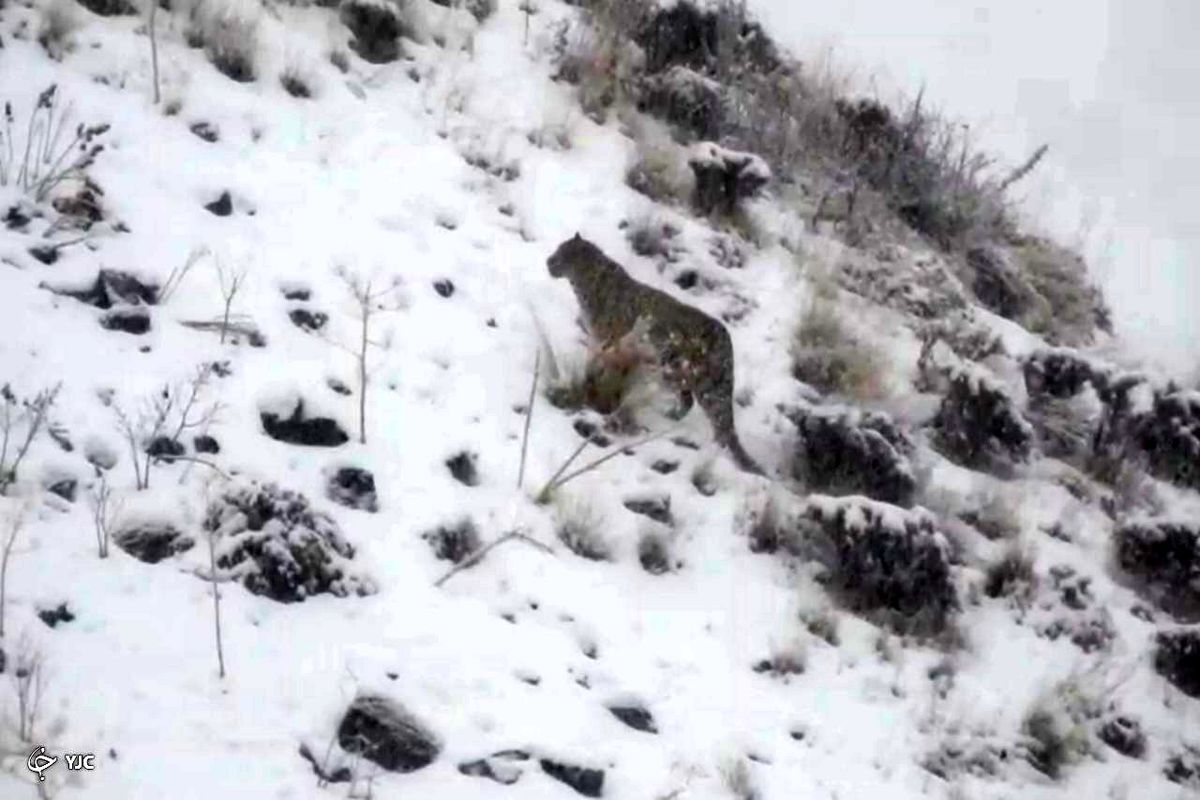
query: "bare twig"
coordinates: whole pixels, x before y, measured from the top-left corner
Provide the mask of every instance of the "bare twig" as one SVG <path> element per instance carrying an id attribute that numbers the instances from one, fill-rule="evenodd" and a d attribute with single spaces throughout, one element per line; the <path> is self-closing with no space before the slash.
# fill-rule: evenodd
<path id="1" fill-rule="evenodd" d="M 518 490 L 522 487 L 526 464 L 527 452 L 537 386 L 540 373 L 541 355 L 540 349 L 535 356 L 535 363 L 526 410 L 517 485 Z"/>
<path id="2" fill-rule="evenodd" d="M 40 713 L 45 681 L 44 656 L 26 641 L 15 655 L 13 670 L 13 687 L 17 696 L 18 714 L 18 737 L 27 744 L 32 742 Z"/>
<path id="3" fill-rule="evenodd" d="M 192 268 L 200 259 L 210 254 L 210 250 L 206 247 L 199 247 L 192 250 L 184 264 L 173 268 L 164 282 L 158 293 L 158 300 L 160 304 L 168 302 Z"/>
<path id="4" fill-rule="evenodd" d="M 95 488 L 93 496 L 93 518 L 99 558 L 103 559 L 108 557 L 111 531 L 121 512 L 121 502 L 114 501 L 112 489 L 107 482 L 106 475 L 98 469 L 99 481 Z"/>
<path id="5" fill-rule="evenodd" d="M 604 463 L 622 453 L 630 453 L 645 444 L 663 437 L 675 430 L 679 426 L 673 426 L 663 431 L 649 436 L 628 445 L 619 445 L 615 447 L 608 453 L 588 463 L 569 474 L 562 475 L 587 444 L 589 440 L 585 439 L 583 443 L 559 469 L 551 479 L 545 484 L 536 497 L 538 503 L 548 502 L 554 492 L 572 480 L 596 469 Z"/>
<path id="6" fill-rule="evenodd" d="M 508 541 L 518 540 L 530 545 L 548 554 L 553 554 L 553 549 L 543 543 L 519 530 L 514 530 L 502 535 L 492 542 L 480 548 L 470 555 L 435 582 L 434 587 L 440 587 L 456 574 L 474 566 L 484 559 L 492 550 Z"/>
<path id="7" fill-rule="evenodd" d="M 4 404 L 0 412 L 0 496 L 17 480 L 19 467 L 29 451 L 32 444 L 45 424 L 50 409 L 53 405 L 61 388 L 61 383 L 52 388 L 41 391 L 31 400 L 23 401 L 24 411 L 20 413 L 16 411 L 18 400 L 7 385 L 0 389 L 0 398 Z M 16 427 L 22 419 L 26 424 L 25 437 L 18 446 L 11 464 L 7 461 L 10 447 L 15 441 Z"/>
<path id="8" fill-rule="evenodd" d="M 220 343 L 224 345 L 228 333 L 232 307 L 233 303 L 247 276 L 245 268 L 226 270 L 218 259 L 214 261 L 223 302 L 223 309 L 220 332 Z"/>
<path id="9" fill-rule="evenodd" d="M 10 558 L 15 544 L 24 525 L 25 517 L 23 509 L 12 513 L 8 516 L 4 532 L 3 549 L 0 555 L 0 641 L 4 636 L 4 628 L 6 604 L 7 572 Z"/>
<path id="10" fill-rule="evenodd" d="M 161 97 L 160 88 L 156 23 L 156 14 L 159 4 L 156 0 L 150 0 L 148 15 L 148 30 L 151 48 L 152 75 L 153 85 L 153 104 L 158 105 Z"/>
<path id="11" fill-rule="evenodd" d="M 220 678 L 224 679 L 226 675 L 223 647 L 223 642 L 220 605 L 220 595 L 215 552 L 216 546 L 215 541 L 220 529 L 209 530 L 207 538 L 210 567 L 210 579 L 214 610 L 214 629 L 216 649 Z"/>
<path id="12" fill-rule="evenodd" d="M 359 335 L 355 347 L 351 349 L 331 340 L 327 341 L 350 353 L 355 359 L 358 377 L 359 442 L 366 444 L 367 389 L 370 378 L 368 355 L 370 347 L 386 347 L 388 342 L 375 342 L 370 337 L 370 327 L 374 313 L 393 310 L 398 307 L 398 303 L 384 304 L 383 300 L 395 291 L 398 284 L 393 282 L 383 289 L 373 290 L 372 280 L 365 280 L 357 275 L 343 269 L 337 272 L 343 280 L 357 308 L 359 323 Z"/>
<path id="13" fill-rule="evenodd" d="M 1033 154 L 1022 164 L 1011 172 L 999 185 L 998 190 L 1001 193 L 1005 191 L 1012 185 L 1021 180 L 1033 171 L 1048 151 L 1049 145 L 1043 144 L 1035 150 Z"/>

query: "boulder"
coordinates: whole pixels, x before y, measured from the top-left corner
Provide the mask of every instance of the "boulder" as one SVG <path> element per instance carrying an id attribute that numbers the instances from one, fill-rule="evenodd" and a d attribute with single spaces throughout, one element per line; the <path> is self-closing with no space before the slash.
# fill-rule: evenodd
<path id="1" fill-rule="evenodd" d="M 261 412 L 260 417 L 263 428 L 267 435 L 276 440 L 291 444 L 326 447 L 340 446 L 348 441 L 349 437 L 334 419 L 322 417 L 307 417 L 304 412 L 304 400 L 297 400 L 291 415 L 285 418 L 275 413 L 268 411 Z"/>
<path id="2" fill-rule="evenodd" d="M 318 311 L 313 311 L 303 308 L 294 308 L 288 312 L 289 319 L 298 328 L 311 332 L 316 332 L 321 330 L 328 322 L 328 314 Z"/>
<path id="3" fill-rule="evenodd" d="M 436 760 L 441 750 L 441 744 L 433 733 L 402 706 L 391 699 L 376 695 L 360 695 L 352 703 L 342 718 L 337 731 L 338 744 L 345 752 L 360 756 L 391 772 L 408 773 L 427 767 Z"/>
<path id="4" fill-rule="evenodd" d="M 544 773 L 550 777 L 565 784 L 582 796 L 595 798 L 602 796 L 605 777 L 605 770 L 577 766 L 546 758 L 541 758 L 539 763 Z"/>
<path id="5" fill-rule="evenodd" d="M 123 528 L 113 534 L 113 542 L 120 548 L 135 558 L 146 563 L 153 564 L 187 551 L 194 547 L 194 540 L 185 535 L 169 524 L 155 523 L 142 523 Z"/>
<path id="6" fill-rule="evenodd" d="M 652 714 L 645 707 L 638 705 L 622 704 L 609 706 L 608 709 L 613 716 L 627 726 L 635 730 L 656 735 L 658 730 Z"/>
<path id="7" fill-rule="evenodd" d="M 227 217 L 231 215 L 233 210 L 231 194 L 227 190 L 221 192 L 217 199 L 204 205 L 205 209 L 214 215 L 220 217 Z"/>
<path id="8" fill-rule="evenodd" d="M 479 478 L 477 464 L 478 458 L 476 453 L 464 450 L 450 457 L 444 462 L 452 477 L 462 485 L 475 488 L 479 483 Z"/>
<path id="9" fill-rule="evenodd" d="M 103 310 L 108 310 L 117 305 L 153 305 L 157 303 L 159 289 L 157 285 L 144 283 L 132 274 L 115 270 L 101 269 L 94 282 L 82 288 L 59 288 L 47 286 L 54 293 L 70 297 Z"/>

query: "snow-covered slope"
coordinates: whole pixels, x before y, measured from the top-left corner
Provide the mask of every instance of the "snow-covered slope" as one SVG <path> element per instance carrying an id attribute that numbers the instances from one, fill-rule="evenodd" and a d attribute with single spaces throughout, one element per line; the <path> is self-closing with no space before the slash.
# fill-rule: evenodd
<path id="1" fill-rule="evenodd" d="M 8 185 L 1 205 L 43 214 L 0 233 L 0 379 L 22 398 L 61 383 L 50 417 L 55 435 L 37 437 L 2 503 L 6 520 L 24 519 L 7 559 L 0 686 L 3 797 L 155 798 L 480 797 L 571 798 L 561 765 L 603 771 L 604 798 L 1176 797 L 1188 789 L 1163 777 L 1163 763 L 1194 738 L 1200 704 L 1166 682 L 1149 664 L 1152 633 L 1171 626 L 1109 572 L 1111 521 L 1098 507 L 1103 491 L 1057 461 L 1036 458 L 1004 482 L 950 463 L 916 432 L 912 459 L 924 506 L 941 500 L 931 552 L 949 554 L 961 642 L 901 636 L 841 605 L 804 543 L 763 547 L 764 514 L 783 530 L 848 507 L 850 541 L 880 513 L 885 537 L 924 513 L 807 496 L 790 477 L 797 436 L 786 412 L 816 400 L 791 374 L 791 335 L 812 291 L 797 261 L 833 266 L 864 254 L 808 229 L 771 195 L 754 207 L 762 234 L 757 246 L 678 207 L 658 207 L 625 184 L 636 146 L 615 117 L 602 126 L 580 112 L 573 88 L 551 79 L 554 34 L 577 10 L 547 1 L 530 17 L 505 0 L 482 24 L 460 10 L 424 4 L 425 43 L 405 42 L 406 59 L 377 67 L 350 53 L 345 74 L 327 58 L 348 37 L 332 9 L 269 5 L 260 13 L 257 82 L 233 83 L 185 41 L 182 14 L 159 13 L 163 104 L 153 105 L 149 41 L 138 17 L 101 18 L 79 8 L 70 46 L 56 62 L 35 40 L 45 10 L 9 5 L 0 15 L 0 96 L 12 100 L 16 141 L 39 92 L 51 84 L 79 122 L 110 125 L 90 175 L 103 190 L 104 218 L 49 265 L 30 255 L 59 213 Z M 738 426 L 745 445 L 775 478 L 741 474 L 715 445 L 703 414 L 568 483 L 551 506 L 534 496 L 579 446 L 578 419 L 536 395 L 523 485 L 518 488 L 525 410 L 543 328 L 562 369 L 581 368 L 586 348 L 571 287 L 548 276 L 545 258 L 576 231 L 597 243 L 632 274 L 726 321 L 737 354 Z M 333 562 L 345 590 L 283 604 L 242 584 L 250 565 L 228 549 L 254 511 L 214 519 L 207 509 L 255 481 L 302 493 L 325 518 L 298 523 L 293 535 L 319 538 L 333 523 L 349 546 Z M 361 695 L 390 697 L 430 732 L 436 759 L 410 772 L 389 772 L 334 745 L 348 706 Z M 939 400 L 911 389 L 922 344 L 894 309 L 848 294 L 849 323 L 885 355 L 876 408 L 917 429 Z M 1005 552 L 954 515 L 990 503 L 1030 551 L 1042 582 L 1023 598 L 981 595 L 985 566 Z M 142 429 L 165 385 L 186 397 L 205 364 L 190 428 L 175 413 L 162 430 L 186 444 L 185 460 L 156 461 L 142 490 L 120 416 Z M 150 325 L 140 336 L 101 326 L 115 311 L 85 292 L 108 269 L 161 287 L 196 254 L 173 293 L 135 311 Z M 1030 766 L 1022 725 L 1040 707 L 1088 745 L 1055 781 Z M 103 490 L 110 532 L 171 528 L 195 545 L 149 564 L 115 544 L 99 559 L 92 496 Z M 452 578 L 430 541 L 468 519 L 482 544 L 522 531 Z M 330 447 L 282 443 L 264 432 L 298 408 L 307 416 L 334 420 L 349 440 Z M 1138 720 L 1151 744 L 1148 758 L 1126 759 L 1094 738 L 1114 710 Z M 677 228 L 671 260 L 636 256 L 622 226 L 650 215 Z M 372 286 L 364 442 L 359 442 L 359 307 L 346 276 Z M 348 466 L 372 473 L 378 510 L 345 507 L 329 498 L 328 484 Z M 69 773 L 60 760 L 39 784 L 25 763 L 35 744 L 52 754 L 96 753 L 95 770 Z M 40 653 L 40 714 L 22 732 L 18 667 Z M 609 551 L 602 561 L 579 557 L 557 534 L 583 518 Z M 979 318 L 1018 357 L 1042 346 L 1033 334 L 980 310 Z M 1016 360 L 973 382 L 1025 401 Z M 212 530 L 219 570 L 223 678 L 218 673 L 208 538 Z M 298 65 L 314 96 L 293 98 L 276 77 Z M 1196 518 L 1196 494 L 1160 486 L 1179 516 Z M 611 707 L 648 710 L 656 731 L 633 730 Z M 746 263 L 728 270 L 713 257 L 714 241 L 735 244 Z M 220 336 L 225 287 L 238 275 L 230 335 Z M 937 257 L 910 242 L 888 252 L 906 264 Z M 347 767 L 355 780 L 322 784 L 302 747 L 330 774 Z M 1082 627 L 1105 630 L 1095 650 L 1070 641 Z M 645 567 L 651 542 L 668 553 L 661 569 Z M 51 625 L 40 614 L 63 604 L 72 619 Z M 478 478 L 457 479 L 446 463 L 458 457 Z M 215 438 L 217 454 L 192 444 L 196 434 Z M 1086 581 L 1067 604 L 1062 583 Z M 648 410 L 651 432 L 670 424 Z"/>

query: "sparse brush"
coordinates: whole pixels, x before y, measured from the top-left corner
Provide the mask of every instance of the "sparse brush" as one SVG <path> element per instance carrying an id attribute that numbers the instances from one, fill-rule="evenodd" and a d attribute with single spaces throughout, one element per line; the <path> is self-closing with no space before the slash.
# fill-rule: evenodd
<path id="1" fill-rule="evenodd" d="M 634 252 L 641 256 L 654 258 L 670 256 L 671 252 L 670 240 L 679 232 L 675 227 L 665 222 L 657 213 L 649 212 L 635 217 L 626 227 L 626 236 Z"/>
<path id="2" fill-rule="evenodd" d="M 801 619 L 809 633 L 821 639 L 832 646 L 836 647 L 841 643 L 838 631 L 839 625 L 839 617 L 834 610 L 826 608 L 818 610 L 801 613 Z"/>
<path id="3" fill-rule="evenodd" d="M 610 546 L 603 536 L 602 529 L 606 521 L 590 504 L 576 498 L 558 497 L 555 507 L 555 529 L 558 539 L 572 552 L 585 559 L 596 561 L 606 561 L 611 559 L 612 554 Z"/>
<path id="4" fill-rule="evenodd" d="M 10 559 L 14 548 L 24 527 L 26 517 L 24 508 L 17 508 L 11 510 L 2 517 L 3 526 L 0 530 L 0 572 L 0 642 L 4 639 L 7 593 L 7 576 Z"/>
<path id="5" fill-rule="evenodd" d="M 290 96 L 300 99 L 308 99 L 314 96 L 311 86 L 311 78 L 297 65 L 290 65 L 280 74 L 280 81 L 282 86 Z"/>
<path id="6" fill-rule="evenodd" d="M 759 796 L 757 790 L 754 786 L 750 768 L 745 758 L 739 757 L 731 757 L 720 766 L 720 774 L 725 787 L 735 800 L 757 800 Z"/>
<path id="7" fill-rule="evenodd" d="M 58 60 L 70 49 L 72 36 L 79 26 L 78 16 L 72 3 L 67 0 L 52 0 L 42 8 L 40 25 L 37 38 L 39 43 L 53 59 Z"/>
<path id="8" fill-rule="evenodd" d="M 794 334 L 792 346 L 793 372 L 796 378 L 822 391 L 840 394 L 861 400 L 877 398 L 885 394 L 884 383 L 885 363 L 877 349 L 861 342 L 848 329 L 836 305 L 818 295 L 813 297 Z"/>
<path id="9" fill-rule="evenodd" d="M 71 115 L 71 107 L 59 108 L 57 86 L 52 85 L 39 94 L 26 126 L 23 138 L 19 138 L 21 126 L 17 125 L 11 102 L 5 102 L 3 128 L 0 134 L 0 187 L 15 185 L 38 202 L 43 202 L 55 188 L 67 181 L 85 181 L 87 170 L 105 148 L 98 140 L 110 130 L 108 125 L 77 125 L 72 135 L 66 134 L 66 121 Z"/>
<path id="10" fill-rule="evenodd" d="M 202 37 L 210 61 L 220 72 L 236 82 L 247 83 L 256 80 L 256 54 L 258 50 L 258 19 L 236 12 L 231 5 L 221 9 L 208 12 L 207 18 L 202 21 Z"/>
<path id="11" fill-rule="evenodd" d="M 1032 556 L 1020 545 L 1015 543 L 1008 547 L 1000 558 L 988 565 L 985 577 L 984 592 L 989 598 L 1011 597 L 1022 602 L 1030 600 L 1038 584 Z"/>
<path id="12" fill-rule="evenodd" d="M 31 399 L 19 400 L 7 384 L 0 388 L 0 460 L 0 495 L 4 495 L 12 484 L 16 483 L 20 466 L 28 454 L 32 445 L 41 431 L 47 426 L 49 413 L 56 400 L 62 384 L 41 391 Z"/>
<path id="13" fill-rule="evenodd" d="M 683 201 L 690 195 L 693 178 L 679 149 L 666 137 L 659 138 L 644 132 L 636 140 L 637 148 L 634 160 L 626 172 L 626 182 L 629 187 L 655 201 L 669 204 Z"/>

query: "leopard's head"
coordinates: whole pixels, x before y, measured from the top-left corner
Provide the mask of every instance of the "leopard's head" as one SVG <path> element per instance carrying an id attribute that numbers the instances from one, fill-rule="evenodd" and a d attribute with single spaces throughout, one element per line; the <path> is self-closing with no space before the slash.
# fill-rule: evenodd
<path id="1" fill-rule="evenodd" d="M 561 243 L 555 251 L 546 261 L 550 276 L 557 278 L 567 276 L 571 270 L 594 255 L 597 249 L 593 244 L 576 232 L 575 236 Z"/>

